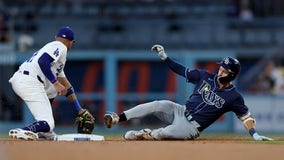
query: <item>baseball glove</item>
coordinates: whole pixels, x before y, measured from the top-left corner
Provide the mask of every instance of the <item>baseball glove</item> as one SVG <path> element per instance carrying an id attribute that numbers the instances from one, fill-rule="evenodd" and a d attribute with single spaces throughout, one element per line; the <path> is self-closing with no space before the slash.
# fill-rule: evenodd
<path id="1" fill-rule="evenodd" d="M 91 134 L 94 128 L 94 120 L 95 120 L 92 115 L 91 115 L 87 109 L 84 109 L 82 113 L 78 114 L 77 119 L 76 117 L 77 131 L 78 133 L 89 134 Z"/>

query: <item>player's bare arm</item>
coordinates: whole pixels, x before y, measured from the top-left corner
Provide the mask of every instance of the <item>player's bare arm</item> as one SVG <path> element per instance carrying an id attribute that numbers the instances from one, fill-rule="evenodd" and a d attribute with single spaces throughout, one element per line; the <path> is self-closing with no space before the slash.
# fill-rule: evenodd
<path id="1" fill-rule="evenodd" d="M 57 82 L 53 83 L 54 86 L 59 95 L 65 95 L 66 93 L 66 89 L 60 82 L 56 81 Z"/>
<path id="2" fill-rule="evenodd" d="M 68 88 L 72 87 L 71 86 L 71 85 L 67 78 L 65 77 L 57 77 L 57 81 L 64 87 L 64 92 L 63 90 L 62 94 L 59 95 L 66 95 L 67 93 Z M 72 101 L 68 99 L 71 103 Z"/>
<path id="3" fill-rule="evenodd" d="M 69 81 L 66 77 L 57 77 L 57 81 L 58 81 L 63 85 L 65 89 L 64 90 L 65 93 L 62 95 L 65 95 L 68 101 L 73 103 L 75 106 L 77 110 L 79 115 L 85 112 L 86 112 L 86 110 L 82 108 L 78 101 L 77 97 L 75 93 L 74 89 Z M 87 116 L 93 119 L 95 118 L 88 112 L 87 111 Z"/>
<path id="4" fill-rule="evenodd" d="M 77 100 L 77 98 L 73 88 L 71 85 L 71 84 L 66 77 L 57 77 L 57 81 L 63 86 L 65 90 L 63 96 L 64 94 L 69 102 L 73 102 L 73 101 Z"/>
<path id="5" fill-rule="evenodd" d="M 248 115 L 241 118 L 240 118 L 243 122 L 243 124 L 245 128 L 249 133 L 255 140 L 261 140 L 265 141 L 270 140 L 274 140 L 268 137 L 262 136 L 257 133 L 255 129 L 256 120 L 252 117 L 251 116 L 249 113 Z"/>
<path id="6" fill-rule="evenodd" d="M 74 89 L 69 81 L 66 77 L 57 77 L 57 81 L 64 87 L 64 91 L 63 91 L 62 95 L 66 96 L 67 100 L 72 103 L 73 103 L 75 107 L 78 112 L 78 115 L 76 119 L 76 123 L 78 123 L 78 133 L 88 133 L 88 134 L 92 133 L 93 129 L 94 121 L 95 119 L 90 112 L 86 109 L 82 108 L 79 102 L 75 93 Z"/>

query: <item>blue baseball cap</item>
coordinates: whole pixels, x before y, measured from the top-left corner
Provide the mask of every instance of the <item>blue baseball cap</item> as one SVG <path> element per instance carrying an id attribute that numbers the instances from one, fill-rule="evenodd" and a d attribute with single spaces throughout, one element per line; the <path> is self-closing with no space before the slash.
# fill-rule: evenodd
<path id="1" fill-rule="evenodd" d="M 69 40 L 72 41 L 74 40 L 74 34 L 73 30 L 69 27 L 63 27 L 59 29 L 57 35 L 59 37 L 61 37 Z"/>

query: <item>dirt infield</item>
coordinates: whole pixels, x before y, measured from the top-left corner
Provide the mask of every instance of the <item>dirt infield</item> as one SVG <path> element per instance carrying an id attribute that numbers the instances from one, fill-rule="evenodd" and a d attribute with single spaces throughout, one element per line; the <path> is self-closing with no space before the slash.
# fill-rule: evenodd
<path id="1" fill-rule="evenodd" d="M 202 138 L 192 141 L 126 141 L 121 138 L 105 137 L 106 141 L 78 141 L 68 142 L 60 141 L 62 142 L 50 141 L 26 141 L 3 138 L 0 141 L 0 160 L 17 160 L 21 159 L 30 160 L 81 160 L 85 159 L 98 160 L 143 160 L 147 159 L 152 160 L 152 159 L 159 160 L 197 160 L 206 159 L 210 160 L 214 159 L 239 160 L 249 159 L 254 160 L 265 160 L 273 158 L 273 160 L 283 159 L 284 143 L 279 144 L 260 142 L 256 142 L 243 138 L 233 138 L 229 139 L 217 138 Z M 277 139 L 283 141 L 282 137 Z"/>

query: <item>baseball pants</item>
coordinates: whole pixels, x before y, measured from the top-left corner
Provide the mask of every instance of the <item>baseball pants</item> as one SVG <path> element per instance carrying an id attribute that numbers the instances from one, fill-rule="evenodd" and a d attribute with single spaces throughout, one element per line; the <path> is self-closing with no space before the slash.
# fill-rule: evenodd
<path id="1" fill-rule="evenodd" d="M 184 114 L 186 107 L 168 100 L 161 100 L 159 101 L 153 101 L 151 102 L 138 105 L 124 112 L 128 120 L 135 118 L 139 118 L 143 117 L 147 115 L 154 115 L 157 117 L 162 121 L 169 123 L 169 125 L 163 128 L 160 128 L 152 130 L 152 134 L 155 139 L 193 139 L 198 137 L 200 133 L 199 133 L 198 129 L 199 125 L 197 122 L 193 121 L 188 121 L 185 116 Z"/>

